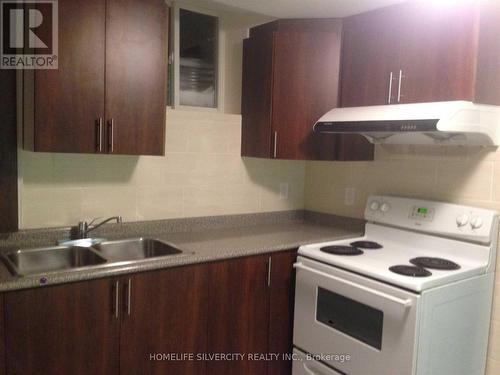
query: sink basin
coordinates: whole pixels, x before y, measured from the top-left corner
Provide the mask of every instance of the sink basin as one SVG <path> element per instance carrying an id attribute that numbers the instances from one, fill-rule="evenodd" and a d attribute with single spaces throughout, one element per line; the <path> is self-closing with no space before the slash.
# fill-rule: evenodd
<path id="1" fill-rule="evenodd" d="M 136 239 L 130 239 L 114 241 L 107 241 L 93 246 L 93 248 L 100 252 L 109 262 L 132 261 L 141 260 L 149 258 L 168 256 L 180 254 L 183 252 L 182 251 L 168 244 L 154 239 L 138 238 Z"/>
<path id="2" fill-rule="evenodd" d="M 48 272 L 69 270 L 106 263 L 106 260 L 93 250 L 88 248 L 72 246 L 58 246 L 56 247 L 51 247 L 35 249 L 26 249 L 9 252 L 1 255 L 6 264 L 13 273 L 20 276 L 39 274 Z"/>

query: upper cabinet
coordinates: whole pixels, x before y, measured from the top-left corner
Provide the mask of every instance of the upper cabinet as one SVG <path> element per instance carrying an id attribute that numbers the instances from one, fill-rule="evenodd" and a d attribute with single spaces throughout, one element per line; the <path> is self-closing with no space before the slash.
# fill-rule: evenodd
<path id="1" fill-rule="evenodd" d="M 463 2 L 448 4 L 426 2 L 398 5 L 347 18 L 344 23 L 341 88 L 341 103 L 342 107 L 456 100 L 466 100 L 486 104 L 500 104 L 500 44 L 496 39 L 500 33 L 500 7 L 492 2 L 479 3 Z"/>
<path id="2" fill-rule="evenodd" d="M 338 138 L 332 135 L 314 134 L 312 128 L 315 122 L 329 110 L 337 106 L 341 39 L 341 21 L 333 19 L 323 20 L 281 20 L 262 25 L 251 29 L 249 38 L 244 41 L 243 60 L 242 127 L 242 156 L 284 159 L 313 160 L 338 160 L 337 147 Z M 368 144 L 368 153 L 371 158 L 371 146 Z"/>
<path id="3" fill-rule="evenodd" d="M 139 155 L 164 155 L 167 81 L 167 57 L 168 9 L 163 0 L 88 0 L 59 2 L 59 40 L 58 69 L 24 71 L 24 147 L 29 150 L 43 152 L 99 153 Z"/>

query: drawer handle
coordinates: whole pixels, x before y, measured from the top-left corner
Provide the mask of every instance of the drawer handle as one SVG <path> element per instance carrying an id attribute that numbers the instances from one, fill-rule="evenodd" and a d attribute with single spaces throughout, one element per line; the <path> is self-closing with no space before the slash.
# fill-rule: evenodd
<path id="1" fill-rule="evenodd" d="M 132 282 L 131 278 L 129 278 L 127 283 L 126 290 L 125 308 L 128 316 L 131 316 L 131 294 Z"/>
<path id="2" fill-rule="evenodd" d="M 120 282 L 116 281 L 113 288 L 114 292 L 114 316 L 117 320 L 119 317 L 119 283 Z"/>

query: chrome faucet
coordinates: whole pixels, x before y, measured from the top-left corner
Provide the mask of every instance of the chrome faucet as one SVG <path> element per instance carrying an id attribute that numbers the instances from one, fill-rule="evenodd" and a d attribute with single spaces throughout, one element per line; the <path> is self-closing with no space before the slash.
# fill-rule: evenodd
<path id="1" fill-rule="evenodd" d="M 122 223 L 122 217 L 120 216 L 115 216 L 107 219 L 97 224 L 93 224 L 98 218 L 93 219 L 89 224 L 85 221 L 83 221 L 79 222 L 77 229 L 77 237 L 78 239 L 82 239 L 87 238 L 89 232 L 93 231 L 94 230 L 111 221 L 116 220 L 117 223 Z"/>

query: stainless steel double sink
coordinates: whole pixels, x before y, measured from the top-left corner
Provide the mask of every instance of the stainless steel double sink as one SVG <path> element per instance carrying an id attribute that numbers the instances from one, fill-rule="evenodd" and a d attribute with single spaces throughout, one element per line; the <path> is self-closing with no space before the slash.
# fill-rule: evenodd
<path id="1" fill-rule="evenodd" d="M 182 251 L 160 240 L 143 238 L 99 242 L 86 247 L 74 245 L 57 246 L 32 249 L 23 249 L 5 252 L 0 255 L 5 264 L 15 276 L 27 276 L 60 271 L 76 271 L 88 268 L 98 268 L 117 265 L 123 262 L 137 262 L 148 259 L 168 256 L 181 255 Z M 78 244 L 78 241 L 72 243 Z"/>

